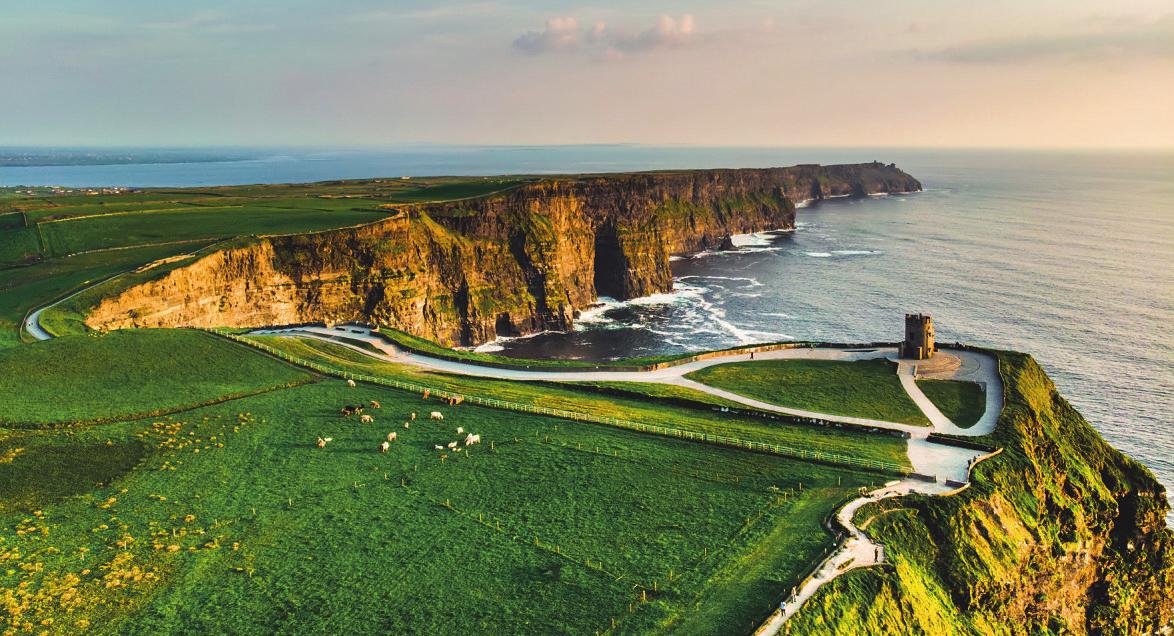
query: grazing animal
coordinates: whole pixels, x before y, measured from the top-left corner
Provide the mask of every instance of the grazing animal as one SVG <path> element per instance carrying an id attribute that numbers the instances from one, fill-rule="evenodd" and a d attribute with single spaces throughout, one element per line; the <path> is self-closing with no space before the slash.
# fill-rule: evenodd
<path id="1" fill-rule="evenodd" d="M 454 449 L 458 446 L 458 442 L 456 441 L 452 441 L 447 444 L 448 449 Z"/>
<path id="2" fill-rule="evenodd" d="M 395 441 L 397 438 L 397 433 L 395 432 L 389 432 L 387 436 L 387 440 L 388 442 Z"/>
<path id="3" fill-rule="evenodd" d="M 462 434 L 465 432 L 463 428 L 464 427 L 458 427 L 456 430 L 457 434 Z"/>
<path id="4" fill-rule="evenodd" d="M 430 419 L 435 420 L 442 420 L 445 418 L 444 417 L 442 413 L 437 411 L 433 411 L 430 415 Z"/>
<path id="5" fill-rule="evenodd" d="M 344 417 L 348 417 L 355 413 L 354 408 L 349 405 L 342 407 L 342 413 Z"/>
<path id="6" fill-rule="evenodd" d="M 317 439 L 317 443 L 316 443 L 318 448 L 323 448 L 325 447 L 327 443 L 326 439 L 323 438 L 319 436 Z"/>
<path id="7" fill-rule="evenodd" d="M 350 387 L 355 387 L 356 385 L 355 381 L 351 379 L 348 379 L 347 381 L 347 385 Z"/>
<path id="8" fill-rule="evenodd" d="M 360 421 L 363 423 L 369 423 L 373 422 L 373 417 L 365 414 L 360 416 Z"/>
<path id="9" fill-rule="evenodd" d="M 403 425 L 404 429 L 409 429 L 410 427 L 410 423 L 405 421 Z"/>
<path id="10" fill-rule="evenodd" d="M 466 436 L 464 441 L 464 445 L 467 446 L 480 443 L 480 435 L 471 433 Z"/>
<path id="11" fill-rule="evenodd" d="M 435 450 L 441 451 L 444 450 L 445 447 L 441 445 L 436 445 L 434 446 Z"/>
<path id="12" fill-rule="evenodd" d="M 417 417 L 417 413 L 416 412 L 412 412 L 410 415 L 410 419 L 413 421 L 415 421 Z"/>
<path id="13" fill-rule="evenodd" d="M 381 408 L 381 404 L 377 401 L 373 400 L 370 401 L 370 406 L 375 409 L 379 409 Z"/>
<path id="14" fill-rule="evenodd" d="M 380 451 L 381 453 L 385 453 L 389 450 L 390 446 L 390 443 L 385 441 L 380 444 Z"/>

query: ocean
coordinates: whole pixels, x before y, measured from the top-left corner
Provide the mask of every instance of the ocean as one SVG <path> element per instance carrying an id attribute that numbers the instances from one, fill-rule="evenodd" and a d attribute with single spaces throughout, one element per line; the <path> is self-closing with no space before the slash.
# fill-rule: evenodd
<path id="1" fill-rule="evenodd" d="M 673 260 L 673 292 L 626 302 L 607 301 L 585 313 L 575 331 L 498 342 L 488 347 L 512 355 L 602 359 L 704 349 L 784 339 L 847 341 L 899 340 L 905 312 L 927 312 L 934 316 L 939 341 L 959 341 L 1031 353 L 1048 371 L 1063 394 L 1116 447 L 1146 464 L 1168 488 L 1174 479 L 1174 153 L 954 151 L 948 150 L 701 148 L 600 145 L 552 147 L 422 147 L 381 151 L 250 150 L 246 159 L 180 163 L 0 167 L 0 185 L 167 186 L 289 182 L 412 175 L 586 172 L 716 167 L 748 167 L 867 161 L 895 162 L 924 183 L 924 193 L 826 201 L 800 208 L 795 232 L 739 236 L 740 252 L 703 254 Z"/>

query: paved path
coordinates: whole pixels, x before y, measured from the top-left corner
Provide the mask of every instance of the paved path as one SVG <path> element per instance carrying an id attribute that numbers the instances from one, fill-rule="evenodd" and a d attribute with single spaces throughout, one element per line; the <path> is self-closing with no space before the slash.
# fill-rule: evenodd
<path id="1" fill-rule="evenodd" d="M 927 438 L 931 431 L 976 437 L 993 431 L 1003 405 L 1003 390 L 995 358 L 974 352 L 949 351 L 962 360 L 957 368 L 926 375 L 938 379 L 966 379 L 984 384 L 987 408 L 979 422 L 969 428 L 958 427 L 929 400 L 916 384 L 917 364 L 897 359 L 897 352 L 891 348 L 848 350 L 822 348 L 799 348 L 755 353 L 753 360 L 817 359 L 849 361 L 882 358 L 897 361 L 901 385 L 930 421 L 929 427 L 807 411 L 772 404 L 692 381 L 684 376 L 693 371 L 710 366 L 750 360 L 750 354 L 734 354 L 648 371 L 558 371 L 503 369 L 424 356 L 403 349 L 367 329 L 350 325 L 343 327 L 301 327 L 253 331 L 258 335 L 314 338 L 342 345 L 371 357 L 447 373 L 512 380 L 653 382 L 683 386 L 765 411 L 908 432 L 908 456 L 915 472 L 936 477 L 935 483 L 910 478 L 893 482 L 848 503 L 837 512 L 837 518 L 850 535 L 788 601 L 785 612 L 776 610 L 756 632 L 756 636 L 774 636 L 820 587 L 846 571 L 883 562 L 883 549 L 853 524 L 852 517 L 861 506 L 876 500 L 913 493 L 939 494 L 950 489 L 942 483 L 947 479 L 957 482 L 968 482 L 970 461 L 982 453 L 930 442 Z M 24 326 L 39 341 L 53 337 L 39 323 L 40 314 L 54 303 L 30 313 Z M 376 351 L 358 345 L 371 345 Z"/>
<path id="2" fill-rule="evenodd" d="M 650 371 L 558 371 L 503 369 L 462 362 L 438 359 L 406 351 L 364 328 L 349 325 L 330 328 L 318 327 L 260 330 L 252 333 L 327 340 L 379 359 L 450 373 L 512 380 L 653 382 L 683 386 L 765 411 L 908 432 L 907 452 L 914 472 L 937 477 L 934 483 L 913 478 L 893 481 L 848 503 L 837 512 L 837 520 L 848 532 L 848 537 L 787 602 L 785 611 L 777 609 L 755 633 L 759 636 L 772 636 L 826 583 L 852 569 L 871 566 L 883 561 L 883 548 L 853 524 L 853 516 L 860 507 L 872 501 L 913 493 L 940 494 L 954 489 L 943 482 L 967 483 L 972 461 L 984 453 L 928 441 L 931 431 L 972 437 L 993 432 L 1002 408 L 1003 390 L 995 358 L 974 352 L 952 350 L 939 355 L 959 356 L 960 364 L 932 375 L 935 379 L 963 379 L 982 383 L 986 391 L 986 412 L 972 428 L 959 428 L 934 405 L 917 385 L 918 363 L 898 359 L 894 348 L 844 350 L 823 348 L 799 348 L 755 353 L 753 360 L 815 359 L 847 361 L 884 358 L 895 361 L 901 385 L 931 423 L 929 427 L 813 412 L 776 405 L 692 381 L 684 376 L 693 371 L 710 366 L 750 360 L 750 354 L 733 354 Z M 363 342 L 379 352 L 356 345 Z"/>

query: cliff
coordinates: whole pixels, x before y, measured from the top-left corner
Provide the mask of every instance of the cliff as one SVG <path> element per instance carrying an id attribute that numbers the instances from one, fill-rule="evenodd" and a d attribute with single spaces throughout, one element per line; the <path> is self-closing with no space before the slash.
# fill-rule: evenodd
<path id="1" fill-rule="evenodd" d="M 1174 626 L 1174 535 L 1165 523 L 1168 506 L 1164 489 L 1144 467 L 1114 449 L 1061 397 L 1042 369 L 1028 355 L 1001 353 L 1000 368 L 1007 388 L 1005 408 L 996 431 L 983 441 L 1005 448 L 1002 454 L 976 466 L 970 488 L 950 497 L 904 497 L 861 508 L 855 522 L 886 546 L 887 565 L 850 572 L 824 587 L 789 624 L 790 634 L 1011 634 L 1034 633 L 1114 634 L 1168 633 Z"/>
<path id="2" fill-rule="evenodd" d="M 855 165 L 658 172 L 547 178 L 484 198 L 421 205 L 387 206 L 392 215 L 374 224 L 315 234 L 260 238 L 241 246 L 223 249 L 145 281 L 138 281 L 104 298 L 90 310 L 85 324 L 94 328 L 205 326 L 243 327 L 325 320 L 361 319 L 388 325 L 448 345 L 472 345 L 503 335 L 519 335 L 547 329 L 568 330 L 578 310 L 603 295 L 624 299 L 671 290 L 670 255 L 718 247 L 726 235 L 794 227 L 795 203 L 802 200 L 921 190 L 920 183 L 894 166 L 876 163 Z"/>

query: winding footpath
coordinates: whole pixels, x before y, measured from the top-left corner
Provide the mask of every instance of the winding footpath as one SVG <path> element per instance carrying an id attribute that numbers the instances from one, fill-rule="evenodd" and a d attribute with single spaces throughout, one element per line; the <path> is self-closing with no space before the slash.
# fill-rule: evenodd
<path id="1" fill-rule="evenodd" d="M 937 495 L 952 492 L 968 482 L 971 465 L 986 453 L 929 441 L 930 432 L 967 436 L 984 436 L 994 430 L 1003 406 L 1003 388 L 994 357 L 971 351 L 950 350 L 937 355 L 958 357 L 957 367 L 919 374 L 919 363 L 899 359 L 895 348 L 859 349 L 802 348 L 755 352 L 753 359 L 749 353 L 721 356 L 648 371 L 557 371 L 505 369 L 430 357 L 405 350 L 366 328 L 354 324 L 331 327 L 300 327 L 258 330 L 251 334 L 318 339 L 346 347 L 373 358 L 446 373 L 520 381 L 608 381 L 665 383 L 697 390 L 764 411 L 908 432 L 907 453 L 914 472 L 935 477 L 934 482 L 912 477 L 893 481 L 846 504 L 836 514 L 837 521 L 849 532 L 847 538 L 757 630 L 754 636 L 773 636 L 825 584 L 851 569 L 875 565 L 884 561 L 883 547 L 870 539 L 852 520 L 857 510 L 869 502 L 914 493 Z M 689 380 L 685 375 L 708 366 L 752 360 L 834 360 L 853 361 L 880 358 L 896 362 L 900 384 L 931 423 L 929 427 L 807 411 L 772 404 Z M 959 427 L 941 412 L 915 383 L 919 377 L 975 381 L 983 385 L 986 398 L 985 411 L 979 421 L 969 428 Z"/>
<path id="2" fill-rule="evenodd" d="M 322 340 L 354 350 L 372 358 L 440 372 L 497 379 L 525 381 L 606 381 L 662 383 L 689 388 L 764 411 L 898 431 L 909 434 L 907 451 L 914 473 L 935 477 L 934 481 L 912 477 L 893 481 L 850 502 L 837 511 L 836 519 L 848 532 L 847 538 L 757 630 L 755 636 L 773 636 L 823 585 L 851 569 L 875 565 L 884 561 L 883 549 L 853 523 L 853 515 L 865 504 L 882 499 L 914 493 L 934 495 L 954 491 L 969 480 L 970 467 L 984 452 L 935 443 L 928 439 L 931 432 L 977 437 L 993 432 L 1003 406 L 1003 388 L 995 358 L 976 352 L 952 350 L 938 355 L 958 357 L 959 365 L 948 369 L 935 368 L 920 375 L 917 363 L 899 359 L 895 348 L 858 349 L 798 348 L 749 353 L 736 353 L 649 371 L 562 371 L 507 369 L 436 358 L 405 350 L 378 334 L 356 324 L 331 327 L 308 326 L 255 330 L 249 335 L 268 335 Z M 922 426 L 808 411 L 772 404 L 690 380 L 684 376 L 694 371 L 715 365 L 752 360 L 834 360 L 851 361 L 882 358 L 896 362 L 901 385 L 932 425 Z M 917 378 L 972 380 L 983 385 L 986 398 L 985 411 L 979 422 L 968 428 L 959 427 L 941 412 L 917 386 Z M 40 316 L 56 302 L 29 313 L 24 329 L 39 341 L 53 337 L 39 323 Z"/>

